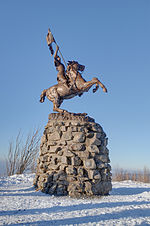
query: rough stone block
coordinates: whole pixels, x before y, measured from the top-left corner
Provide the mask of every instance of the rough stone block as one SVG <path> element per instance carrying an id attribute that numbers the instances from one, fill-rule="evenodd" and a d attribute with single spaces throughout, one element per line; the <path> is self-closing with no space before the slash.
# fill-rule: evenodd
<path id="1" fill-rule="evenodd" d="M 40 151 L 39 155 L 40 153 L 40 157 L 41 156 L 49 152 L 48 149 L 47 145 L 45 144 L 41 147 Z"/>
<path id="2" fill-rule="evenodd" d="M 105 163 L 109 162 L 108 156 L 106 155 L 100 155 L 96 156 L 96 159 L 101 161 Z"/>
<path id="3" fill-rule="evenodd" d="M 106 169 L 107 167 L 107 171 L 108 169 L 110 173 L 111 170 L 111 168 L 110 164 L 107 164 Z"/>
<path id="4" fill-rule="evenodd" d="M 66 131 L 68 132 L 64 132 L 62 136 L 62 140 L 65 141 L 73 140 L 72 139 L 72 132 L 70 131 Z"/>
<path id="5" fill-rule="evenodd" d="M 80 197 L 82 193 L 83 191 L 84 193 L 84 183 L 73 182 L 69 184 L 68 188 L 69 196 L 72 197 Z"/>
<path id="6" fill-rule="evenodd" d="M 67 193 L 66 186 L 62 185 L 58 185 L 56 190 L 56 194 L 59 195 L 66 195 Z"/>
<path id="7" fill-rule="evenodd" d="M 66 146 L 67 144 L 67 142 L 63 140 L 64 141 L 61 140 L 56 143 L 61 146 Z"/>
<path id="8" fill-rule="evenodd" d="M 104 146 L 106 147 L 108 144 L 108 138 L 105 138 L 103 142 Z"/>
<path id="9" fill-rule="evenodd" d="M 80 143 L 77 143 L 69 145 L 69 150 L 74 151 L 81 151 L 85 150 L 85 145 Z"/>
<path id="10" fill-rule="evenodd" d="M 59 177 L 59 174 L 57 173 L 56 172 L 53 176 L 53 181 L 57 181 Z"/>
<path id="11" fill-rule="evenodd" d="M 77 132 L 78 130 L 79 129 L 75 126 L 70 126 L 72 127 L 68 127 L 68 131 L 73 132 Z"/>
<path id="12" fill-rule="evenodd" d="M 60 130 L 63 132 L 67 131 L 67 127 L 65 126 L 61 126 Z"/>
<path id="13" fill-rule="evenodd" d="M 65 172 L 66 166 L 67 168 L 66 164 L 62 164 L 61 162 L 60 169 L 60 170 L 64 170 Z"/>
<path id="14" fill-rule="evenodd" d="M 47 177 L 47 182 L 49 183 L 53 181 L 53 177 L 54 173 L 50 173 Z"/>
<path id="15" fill-rule="evenodd" d="M 89 170 L 88 173 L 89 179 L 97 179 L 95 180 L 99 179 L 100 181 L 101 177 L 101 176 L 98 170 Z"/>
<path id="16" fill-rule="evenodd" d="M 47 145 L 49 146 L 53 146 L 57 145 L 57 142 L 55 141 L 48 140 Z"/>
<path id="17" fill-rule="evenodd" d="M 112 186 L 110 182 L 98 181 L 97 183 L 92 186 L 92 190 L 95 195 L 103 195 L 108 194 L 111 189 L 112 191 Z"/>
<path id="18" fill-rule="evenodd" d="M 100 144 L 99 150 L 100 148 L 100 153 L 104 154 L 105 155 L 109 155 L 109 151 L 105 146 L 101 145 Z"/>
<path id="19" fill-rule="evenodd" d="M 79 126 L 81 127 L 76 127 L 78 132 L 82 132 L 85 133 L 86 132 L 86 128 L 83 126 Z"/>
<path id="20" fill-rule="evenodd" d="M 66 164 L 68 164 L 67 157 L 65 156 L 61 156 L 61 163 L 68 165 Z"/>
<path id="21" fill-rule="evenodd" d="M 49 189 L 48 193 L 51 194 L 55 194 L 56 188 L 57 188 L 57 184 L 53 184 Z"/>
<path id="22" fill-rule="evenodd" d="M 87 150 L 90 152 L 95 153 L 99 153 L 99 148 L 95 145 L 91 145 L 87 147 Z"/>
<path id="23" fill-rule="evenodd" d="M 67 157 L 73 157 L 74 155 L 75 154 L 70 151 L 66 149 L 63 149 L 63 155 Z"/>
<path id="24" fill-rule="evenodd" d="M 71 125 L 76 126 L 80 126 L 80 125 L 79 121 L 71 121 L 71 123 L 70 121 Z"/>
<path id="25" fill-rule="evenodd" d="M 97 124 L 93 123 L 92 128 L 93 131 L 98 132 L 103 132 L 102 128 L 99 124 L 95 123 Z"/>
<path id="26" fill-rule="evenodd" d="M 90 139 L 88 138 L 86 142 L 87 144 L 87 146 L 94 145 L 98 146 L 101 145 L 101 140 L 100 140 L 95 137 L 94 137 Z"/>
<path id="27" fill-rule="evenodd" d="M 106 164 L 100 161 L 100 162 L 97 163 L 97 168 L 100 169 L 107 167 L 106 166 Z"/>
<path id="28" fill-rule="evenodd" d="M 61 147 L 59 146 L 51 146 L 49 152 L 52 153 L 56 153 L 60 151 L 61 151 Z"/>
<path id="29" fill-rule="evenodd" d="M 79 132 L 75 134 L 74 137 L 73 142 L 79 143 L 83 143 L 85 140 L 85 134 L 81 132 Z"/>
<path id="30" fill-rule="evenodd" d="M 82 152 L 77 152 L 77 154 L 81 159 L 85 159 L 84 160 L 89 158 L 90 153 L 87 151 L 80 151 Z"/>
<path id="31" fill-rule="evenodd" d="M 94 133 L 94 137 L 98 139 L 100 139 L 102 134 L 98 132 L 96 133 Z"/>
<path id="32" fill-rule="evenodd" d="M 46 137 L 43 133 L 43 135 L 41 139 L 41 145 L 42 145 L 47 142 Z"/>
<path id="33" fill-rule="evenodd" d="M 69 183 L 72 182 L 77 181 L 77 178 L 76 177 L 71 175 L 67 175 L 67 180 Z"/>
<path id="34" fill-rule="evenodd" d="M 66 166 L 66 173 L 69 175 L 76 175 L 77 173 L 77 172 L 76 168 L 72 166 L 68 166 L 67 168 Z"/>
<path id="35" fill-rule="evenodd" d="M 68 120 L 65 124 L 66 128 L 67 127 L 71 126 L 71 122 L 69 121 Z"/>
<path id="36" fill-rule="evenodd" d="M 92 138 L 94 136 L 94 132 L 91 131 L 87 133 L 86 136 L 88 138 Z"/>
<path id="37" fill-rule="evenodd" d="M 60 156 L 64 155 L 63 154 L 63 150 L 61 150 L 56 153 Z"/>
<path id="38" fill-rule="evenodd" d="M 47 135 L 49 133 L 53 133 L 56 129 L 53 127 L 48 127 L 46 130 Z"/>
<path id="39" fill-rule="evenodd" d="M 86 183 L 85 181 L 85 191 L 87 195 L 88 196 L 92 196 L 93 194 L 92 190 L 92 186 L 91 182 L 87 181 Z"/>
<path id="40" fill-rule="evenodd" d="M 96 165 L 94 159 L 88 159 L 84 161 L 84 164 L 85 168 L 90 169 L 96 169 Z"/>
<path id="41" fill-rule="evenodd" d="M 63 174 L 59 176 L 59 180 L 61 181 L 65 181 L 66 179 L 66 175 Z"/>
<path id="42" fill-rule="evenodd" d="M 61 165 L 56 165 L 50 164 L 49 166 L 48 164 L 48 169 L 53 170 L 58 170 L 60 166 Z"/>
<path id="43" fill-rule="evenodd" d="M 76 166 L 80 166 L 81 162 L 81 159 L 77 156 L 71 158 L 72 162 L 71 160 L 72 164 L 72 165 Z"/>
<path id="44" fill-rule="evenodd" d="M 79 176 L 84 176 L 85 172 L 84 174 L 84 170 L 83 167 L 80 166 L 80 168 L 79 166 L 77 172 Z"/>
<path id="45" fill-rule="evenodd" d="M 48 134 L 48 140 L 55 141 L 60 140 L 60 136 L 61 137 L 59 132 L 57 131 L 54 132 L 50 134 Z"/>

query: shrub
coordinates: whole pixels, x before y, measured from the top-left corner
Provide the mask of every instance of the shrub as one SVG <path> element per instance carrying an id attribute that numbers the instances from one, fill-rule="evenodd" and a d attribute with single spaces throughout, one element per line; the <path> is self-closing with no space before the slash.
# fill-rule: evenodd
<path id="1" fill-rule="evenodd" d="M 6 165 L 7 175 L 10 176 L 16 174 L 21 174 L 29 170 L 32 172 L 35 171 L 37 156 L 39 152 L 40 140 L 39 129 L 35 129 L 32 133 L 29 133 L 25 141 L 25 143 L 23 143 L 23 137 L 21 136 L 21 132 L 19 132 L 14 143 L 12 140 L 9 144 L 8 154 L 6 160 Z"/>

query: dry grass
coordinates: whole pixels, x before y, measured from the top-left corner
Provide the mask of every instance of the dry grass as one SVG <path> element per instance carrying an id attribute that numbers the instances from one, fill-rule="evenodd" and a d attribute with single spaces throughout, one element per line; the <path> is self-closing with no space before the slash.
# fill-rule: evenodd
<path id="1" fill-rule="evenodd" d="M 150 170 L 146 167 L 145 166 L 143 170 L 136 170 L 132 171 L 121 169 L 120 168 L 116 169 L 114 173 L 113 172 L 112 180 L 115 181 L 120 181 L 129 180 L 141 182 L 148 183 L 150 183 Z"/>

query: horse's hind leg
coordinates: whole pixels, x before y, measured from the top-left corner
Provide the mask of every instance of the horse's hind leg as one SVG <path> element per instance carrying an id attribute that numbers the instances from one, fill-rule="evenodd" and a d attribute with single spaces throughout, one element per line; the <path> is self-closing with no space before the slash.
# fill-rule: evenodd
<path id="1" fill-rule="evenodd" d="M 66 112 L 68 111 L 59 108 L 61 105 L 63 101 L 63 99 L 61 99 L 58 93 L 56 88 L 54 88 L 53 90 L 52 88 L 50 95 L 47 96 L 49 100 L 53 102 L 53 111 L 56 111 L 60 113 Z"/>
<path id="2" fill-rule="evenodd" d="M 47 92 L 46 97 L 47 95 L 47 97 L 53 104 L 53 111 L 56 111 L 61 113 L 66 112 L 68 111 L 59 108 L 63 101 L 63 99 L 61 99 L 57 91 L 57 88 L 55 87 L 51 87 Z"/>
<path id="3" fill-rule="evenodd" d="M 53 111 L 56 111 L 60 113 L 67 112 L 67 111 L 59 108 L 61 104 L 63 101 L 60 101 L 60 99 L 56 99 L 58 100 L 54 100 L 53 103 Z"/>

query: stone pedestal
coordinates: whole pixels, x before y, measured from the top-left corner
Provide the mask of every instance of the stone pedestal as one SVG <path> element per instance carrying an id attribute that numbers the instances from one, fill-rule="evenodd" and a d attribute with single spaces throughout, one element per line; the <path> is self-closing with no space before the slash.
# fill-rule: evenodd
<path id="1" fill-rule="evenodd" d="M 108 139 L 102 128 L 99 124 L 95 123 L 93 119 L 83 114 L 63 113 L 53 113 L 49 115 L 49 120 L 41 140 L 40 154 L 38 160 L 36 176 L 34 182 L 35 187 L 46 193 L 56 195 L 68 195 L 72 197 L 77 197 L 108 194 L 112 188 L 111 181 L 111 169 L 109 157 L 109 151 L 106 146 L 107 146 Z"/>

